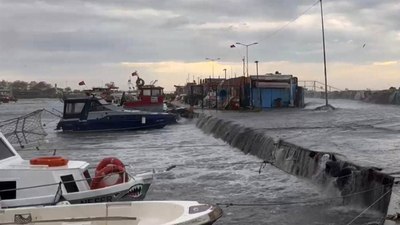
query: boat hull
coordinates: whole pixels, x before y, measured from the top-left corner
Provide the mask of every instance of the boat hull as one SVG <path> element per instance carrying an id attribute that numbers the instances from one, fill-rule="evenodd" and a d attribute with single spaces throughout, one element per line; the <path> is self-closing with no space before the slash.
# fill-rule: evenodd
<path id="1" fill-rule="evenodd" d="M 213 223 L 222 216 L 222 211 L 219 207 L 205 204 L 201 204 L 195 201 L 143 201 L 141 202 L 128 202 L 106 203 L 100 203 L 80 205 L 72 205 L 65 203 L 54 206 L 38 207 L 30 207 L 0 210 L 0 218 L 1 224 L 33 224 L 37 225 L 48 224 L 58 225 L 69 224 L 82 224 L 101 225 L 111 223 L 115 225 L 179 225 L 204 225 Z"/>
<path id="2" fill-rule="evenodd" d="M 107 116 L 103 118 L 99 119 L 86 120 L 74 119 L 62 119 L 57 126 L 58 129 L 62 129 L 64 131 L 71 131 L 75 132 L 84 131 L 108 131 L 131 130 L 154 129 L 161 128 L 176 121 L 176 118 L 172 115 L 168 114 L 166 115 L 151 114 L 147 115 L 121 116 Z"/>
<path id="3" fill-rule="evenodd" d="M 1 207 L 6 208 L 24 207 L 40 205 L 53 205 L 58 202 L 63 201 L 68 201 L 72 204 L 98 203 L 103 202 L 132 201 L 140 201 L 144 199 L 148 191 L 153 180 L 153 173 L 143 173 L 138 175 L 126 182 L 98 189 L 68 193 L 54 192 L 55 194 L 35 196 L 15 199 L 7 199 L 0 201 Z"/>
<path id="4" fill-rule="evenodd" d="M 137 182 L 127 183 L 119 184 L 120 187 L 112 186 L 108 188 L 98 189 L 94 190 L 90 190 L 90 193 L 86 192 L 87 193 L 80 193 L 66 194 L 62 196 L 63 199 L 70 202 L 72 204 L 98 203 L 103 202 L 131 201 L 140 201 L 144 199 L 150 187 L 152 181 L 152 177 L 147 180 Z"/>

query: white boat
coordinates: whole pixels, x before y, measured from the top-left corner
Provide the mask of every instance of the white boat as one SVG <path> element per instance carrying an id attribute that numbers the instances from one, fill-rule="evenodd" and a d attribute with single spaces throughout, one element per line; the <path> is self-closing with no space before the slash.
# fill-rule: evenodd
<path id="1" fill-rule="evenodd" d="M 89 163 L 82 161 L 74 161 L 66 159 L 62 157 L 42 157 L 29 160 L 24 160 L 0 132 L 0 203 L 3 208 L 8 207 L 15 207 L 39 205 L 49 205 L 66 200 L 72 203 L 87 203 L 121 201 L 128 201 L 143 200 L 153 179 L 153 172 L 139 174 L 133 177 L 127 173 L 123 164 L 117 158 L 107 158 L 98 165 L 95 176 L 92 178 L 89 172 Z"/>
<path id="2" fill-rule="evenodd" d="M 206 204 L 201 204 L 195 201 L 143 201 L 139 202 L 124 202 L 83 204 L 71 205 L 62 205 L 39 207 L 32 207 L 5 209 L 0 209 L 0 225 L 21 224 L 50 225 L 206 225 L 213 223 L 222 216 L 222 211 L 219 207 Z"/>

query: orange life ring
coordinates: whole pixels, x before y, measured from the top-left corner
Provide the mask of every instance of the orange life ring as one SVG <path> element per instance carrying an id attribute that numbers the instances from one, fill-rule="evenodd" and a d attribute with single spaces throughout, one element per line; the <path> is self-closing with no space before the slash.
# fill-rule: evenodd
<path id="1" fill-rule="evenodd" d="M 95 176 L 97 176 L 100 171 L 105 167 L 110 164 L 119 166 L 123 168 L 125 172 L 125 166 L 122 162 L 122 161 L 115 157 L 108 157 L 103 159 L 102 159 L 98 165 L 97 166 L 95 170 Z"/>
<path id="2" fill-rule="evenodd" d="M 90 188 L 93 189 L 97 189 L 106 187 L 118 184 L 125 182 L 127 182 L 128 178 L 125 168 L 118 165 L 112 164 L 108 164 L 103 168 L 99 171 L 96 174 L 94 178 L 91 183 Z M 118 174 L 118 179 L 112 184 L 107 184 L 105 181 L 105 177 L 106 179 L 108 175 L 112 175 L 110 174 Z"/>
<path id="3" fill-rule="evenodd" d="M 30 162 L 31 165 L 46 165 L 50 167 L 55 167 L 67 165 L 67 164 L 69 160 L 65 158 L 58 156 L 52 156 L 50 157 L 40 157 L 31 159 Z"/>

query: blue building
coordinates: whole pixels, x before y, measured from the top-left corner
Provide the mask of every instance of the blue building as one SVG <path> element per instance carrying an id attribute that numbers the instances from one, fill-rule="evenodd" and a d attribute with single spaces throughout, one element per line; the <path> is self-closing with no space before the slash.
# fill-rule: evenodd
<path id="1" fill-rule="evenodd" d="M 302 88 L 298 86 L 298 82 L 297 78 L 292 75 L 270 74 L 266 74 L 268 75 L 250 76 L 250 91 L 251 95 L 250 97 L 252 106 L 256 108 L 269 108 L 292 107 L 303 107 L 304 103 L 304 93 Z"/>

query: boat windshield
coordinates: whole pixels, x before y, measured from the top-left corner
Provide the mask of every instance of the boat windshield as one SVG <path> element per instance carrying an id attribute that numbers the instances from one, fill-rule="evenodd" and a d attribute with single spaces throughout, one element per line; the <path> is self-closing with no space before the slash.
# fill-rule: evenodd
<path id="1" fill-rule="evenodd" d="M 92 101 L 91 103 L 90 110 L 88 110 L 92 112 L 95 111 L 110 111 L 110 109 L 109 109 L 99 102 L 97 101 Z"/>
<path id="2" fill-rule="evenodd" d="M 78 102 L 74 103 L 66 103 L 66 107 L 65 112 L 67 114 L 80 114 L 82 110 L 84 107 L 85 103 L 83 102 Z"/>
<path id="3" fill-rule="evenodd" d="M 6 144 L 3 139 L 0 139 L 0 160 L 1 160 L 11 157 L 15 156 L 15 155 L 9 148 Z"/>

